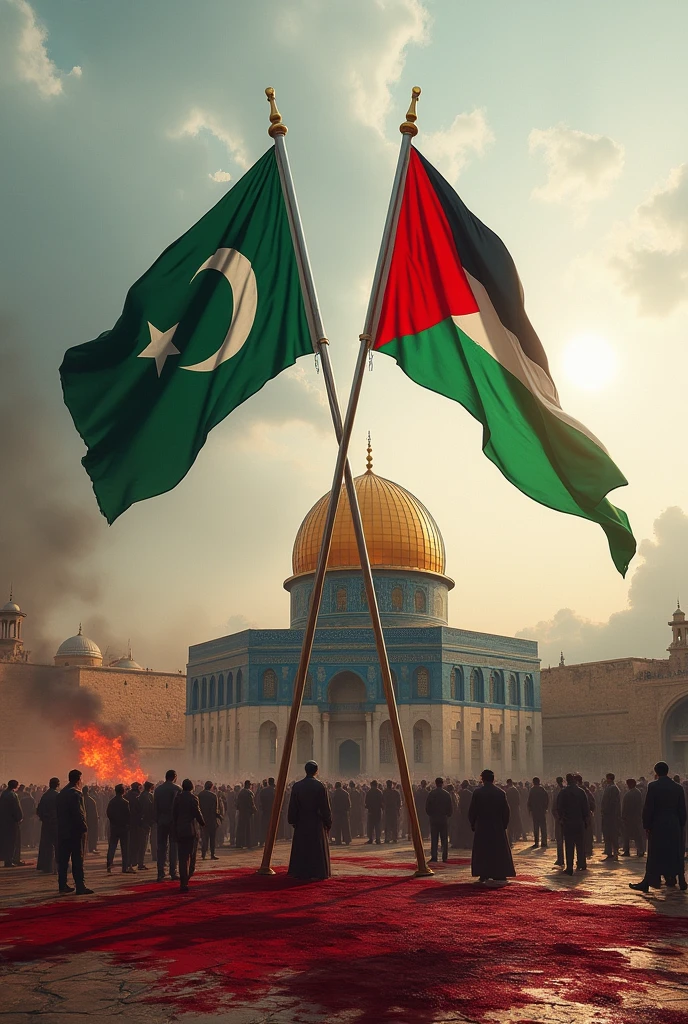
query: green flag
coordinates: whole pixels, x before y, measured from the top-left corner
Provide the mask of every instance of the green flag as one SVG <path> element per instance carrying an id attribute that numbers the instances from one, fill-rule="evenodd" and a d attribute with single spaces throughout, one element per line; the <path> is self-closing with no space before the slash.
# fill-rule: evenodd
<path id="1" fill-rule="evenodd" d="M 110 524 L 133 503 L 171 490 L 188 473 L 210 430 L 272 378 L 312 349 L 297 266 L 274 150 L 270 149 L 198 223 L 170 246 L 129 290 L 122 314 L 114 327 L 93 341 L 68 350 L 60 370 L 65 403 L 88 450 L 82 462 L 91 479 L 99 507 Z"/>

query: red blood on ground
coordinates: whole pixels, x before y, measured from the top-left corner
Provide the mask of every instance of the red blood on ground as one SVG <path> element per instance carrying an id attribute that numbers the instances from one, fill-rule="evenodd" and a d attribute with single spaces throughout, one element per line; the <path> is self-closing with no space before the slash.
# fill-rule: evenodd
<path id="1" fill-rule="evenodd" d="M 605 1009 L 605 1019 L 614 1024 L 688 1024 L 688 1012 L 659 1008 L 623 1009 L 623 995 L 641 992 L 661 980 L 670 984 L 685 980 L 677 944 L 688 941 L 688 920 L 663 917 L 643 907 L 595 905 L 576 892 L 554 892 L 538 886 L 516 884 L 494 889 L 400 876 L 346 876 L 319 883 L 301 883 L 280 872 L 274 877 L 258 876 L 250 869 L 231 869 L 193 880 L 191 896 L 180 896 L 170 883 L 150 884 L 114 896 L 82 901 L 70 896 L 46 905 L 11 910 L 0 919 L 0 946 L 5 964 L 102 951 L 133 968 L 161 971 L 159 1002 L 199 1012 L 218 1013 L 232 1000 L 257 1000 L 268 991 L 323 1008 L 323 1016 L 354 1009 L 361 1024 L 398 1021 L 431 1022 L 438 1014 L 453 1011 L 480 1022 L 491 1012 L 519 1009 L 554 996 Z M 646 950 L 655 964 L 663 955 L 662 968 L 632 966 L 623 949 Z"/>

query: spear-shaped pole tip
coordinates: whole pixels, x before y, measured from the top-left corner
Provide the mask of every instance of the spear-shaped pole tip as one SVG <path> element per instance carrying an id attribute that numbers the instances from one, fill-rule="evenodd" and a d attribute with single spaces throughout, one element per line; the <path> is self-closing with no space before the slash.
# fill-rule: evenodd
<path id="1" fill-rule="evenodd" d="M 266 87 L 265 93 L 270 106 L 270 116 L 269 114 L 270 126 L 267 133 L 273 138 L 278 135 L 286 135 L 288 130 L 286 125 L 283 124 L 281 115 L 277 107 L 275 91 L 274 87 Z"/>
<path id="2" fill-rule="evenodd" d="M 406 114 L 406 120 L 401 124 L 399 129 L 402 134 L 406 134 L 414 136 L 418 133 L 418 129 L 415 123 L 417 119 L 416 107 L 421 93 L 421 88 L 417 86 L 413 86 L 411 93 L 411 100 L 409 108 Z"/>

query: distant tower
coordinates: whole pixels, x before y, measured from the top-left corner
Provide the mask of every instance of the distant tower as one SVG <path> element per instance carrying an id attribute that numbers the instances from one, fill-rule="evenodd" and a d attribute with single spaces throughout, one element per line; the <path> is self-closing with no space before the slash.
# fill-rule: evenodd
<path id="1" fill-rule="evenodd" d="M 678 603 L 672 619 L 668 624 L 672 629 L 672 641 L 668 649 L 670 657 L 670 663 L 679 661 L 682 665 L 688 658 L 688 625 L 685 614 L 680 607 L 680 603 Z"/>
<path id="2" fill-rule="evenodd" d="M 15 662 L 28 660 L 28 652 L 23 650 L 22 620 L 27 616 L 14 601 L 12 590 L 10 590 L 9 601 L 0 608 L 0 661 L 6 661 Z"/>

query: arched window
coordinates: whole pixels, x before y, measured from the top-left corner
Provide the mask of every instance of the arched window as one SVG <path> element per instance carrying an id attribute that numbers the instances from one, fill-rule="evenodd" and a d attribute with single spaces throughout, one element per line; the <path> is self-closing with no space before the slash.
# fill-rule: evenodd
<path id="1" fill-rule="evenodd" d="M 417 589 L 414 595 L 414 608 L 417 613 L 426 613 L 427 609 L 427 600 L 425 590 Z"/>
<path id="2" fill-rule="evenodd" d="M 484 702 L 484 693 L 483 676 L 481 671 L 478 667 L 471 670 L 470 681 L 470 701 L 475 702 Z"/>
<path id="3" fill-rule="evenodd" d="M 199 707 L 199 687 L 198 680 L 194 679 L 192 684 L 191 707 L 191 711 L 197 711 Z"/>
<path id="4" fill-rule="evenodd" d="M 336 612 L 347 612 L 347 592 L 345 588 L 341 587 L 336 590 Z"/>
<path id="5" fill-rule="evenodd" d="M 264 700 L 276 700 L 277 696 L 277 676 L 274 670 L 270 668 L 263 673 L 262 695 Z"/>
<path id="6" fill-rule="evenodd" d="M 403 590 L 399 585 L 393 588 L 391 595 L 392 611 L 399 612 L 403 610 Z"/>
<path id="7" fill-rule="evenodd" d="M 460 701 L 464 699 L 464 680 L 463 671 L 460 666 L 453 666 L 450 675 L 450 699 Z"/>
<path id="8" fill-rule="evenodd" d="M 225 702 L 224 677 L 221 673 L 218 678 L 218 689 L 217 702 L 219 706 L 223 706 Z"/>
<path id="9" fill-rule="evenodd" d="M 242 671 L 240 668 L 237 672 L 236 683 L 236 703 L 241 703 L 243 700 L 243 676 Z"/>
<path id="10" fill-rule="evenodd" d="M 208 697 L 207 690 L 207 681 L 204 676 L 202 680 L 201 691 L 201 708 L 203 709 L 207 707 L 207 701 Z"/>
<path id="11" fill-rule="evenodd" d="M 296 742 L 297 761 L 301 767 L 309 760 L 313 759 L 313 729 L 310 723 L 302 721 L 297 725 Z"/>
<path id="12" fill-rule="evenodd" d="M 423 666 L 419 666 L 414 673 L 414 696 L 417 698 L 430 698 L 430 677 L 429 670 Z"/>
<path id="13" fill-rule="evenodd" d="M 216 703 L 216 682 L 214 674 L 210 679 L 209 694 L 209 706 L 214 707 Z"/>
<path id="14" fill-rule="evenodd" d="M 526 675 L 524 682 L 524 703 L 526 707 L 534 707 L 534 687 L 532 675 Z"/>
<path id="15" fill-rule="evenodd" d="M 380 764 L 392 764 L 394 761 L 394 752 L 391 725 L 389 721 L 384 721 L 380 727 L 379 734 L 379 756 Z"/>
<path id="16" fill-rule="evenodd" d="M 227 673 L 227 704 L 232 704 L 234 700 L 234 693 L 233 674 L 231 671 Z"/>
<path id="17" fill-rule="evenodd" d="M 512 672 L 509 676 L 508 687 L 508 703 L 511 705 L 516 705 L 519 703 L 518 684 L 517 676 Z"/>
<path id="18" fill-rule="evenodd" d="M 259 753 L 261 765 L 271 765 L 276 763 L 277 736 L 277 728 L 274 722 L 262 722 L 259 732 Z"/>
<path id="19" fill-rule="evenodd" d="M 308 672 L 306 678 L 305 686 L 304 691 L 304 700 L 313 700 L 313 678 L 311 672 Z"/>
<path id="20" fill-rule="evenodd" d="M 504 683 L 502 673 L 498 670 L 494 670 L 490 673 L 489 686 L 489 703 L 500 704 L 504 704 Z"/>
<path id="21" fill-rule="evenodd" d="M 434 614 L 436 618 L 445 618 L 443 594 L 440 589 L 436 589 L 434 596 Z"/>
<path id="22" fill-rule="evenodd" d="M 429 723 L 423 720 L 414 724 L 413 733 L 413 741 L 414 763 L 421 764 L 430 760 L 430 740 L 431 732 Z"/>

